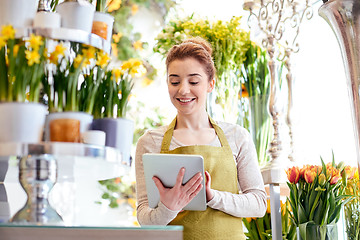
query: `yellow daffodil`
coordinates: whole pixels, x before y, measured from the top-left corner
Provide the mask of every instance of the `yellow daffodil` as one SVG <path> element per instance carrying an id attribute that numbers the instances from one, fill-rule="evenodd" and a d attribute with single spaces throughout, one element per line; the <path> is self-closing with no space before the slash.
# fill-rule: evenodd
<path id="1" fill-rule="evenodd" d="M 75 68 L 77 68 L 81 67 L 82 63 L 83 63 L 84 57 L 82 55 L 78 54 L 75 58 L 74 60 L 74 64 Z"/>
<path id="2" fill-rule="evenodd" d="M 40 54 L 36 51 L 32 51 L 26 50 L 25 53 L 26 58 L 28 61 L 28 65 L 31 66 L 35 64 L 35 63 L 38 64 L 40 63 Z"/>
<path id="3" fill-rule="evenodd" d="M 5 37 L 1 36 L 0 37 L 0 49 L 1 49 L 6 46 L 7 41 L 6 41 Z"/>
<path id="4" fill-rule="evenodd" d="M 18 53 L 20 46 L 19 44 L 15 44 L 13 49 L 13 53 L 14 57 L 16 57 Z"/>
<path id="5" fill-rule="evenodd" d="M 96 63 L 96 64 L 102 68 L 105 68 L 109 62 L 110 60 L 110 56 L 107 54 L 103 52 L 100 52 L 98 55 L 98 57 Z"/>
<path id="6" fill-rule="evenodd" d="M 110 0 L 108 3 L 108 12 L 112 12 L 119 9 L 121 5 L 122 1 L 120 0 Z"/>
<path id="7" fill-rule="evenodd" d="M 55 46 L 55 48 L 54 52 L 55 52 L 59 55 L 64 55 L 67 48 L 61 43 Z"/>
<path id="8" fill-rule="evenodd" d="M 30 47 L 32 50 L 36 50 L 37 51 L 40 47 L 44 43 L 41 36 L 37 36 L 33 34 L 31 34 L 29 39 L 26 41 L 28 42 Z"/>
<path id="9" fill-rule="evenodd" d="M 54 50 L 50 55 L 48 59 L 49 59 L 50 63 L 57 64 L 60 57 L 65 55 L 65 52 L 67 48 L 62 44 L 61 43 L 57 45 L 56 45 Z"/>
<path id="10" fill-rule="evenodd" d="M 138 12 L 139 8 L 137 4 L 133 4 L 131 10 L 132 15 L 134 15 Z"/>
<path id="11" fill-rule="evenodd" d="M 137 50 L 141 50 L 144 48 L 142 47 L 143 43 L 139 40 L 133 43 L 133 47 Z"/>
<path id="12" fill-rule="evenodd" d="M 15 37 L 15 29 L 10 25 L 4 25 L 1 30 L 1 34 L 6 40 L 10 39 L 14 39 Z"/>
<path id="13" fill-rule="evenodd" d="M 114 43 L 111 44 L 112 49 L 112 53 L 116 58 L 118 56 L 118 52 L 117 45 Z"/>
<path id="14" fill-rule="evenodd" d="M 96 49 L 94 47 L 90 47 L 87 49 L 83 49 L 82 53 L 83 53 L 84 58 L 88 59 L 86 60 L 95 59 L 95 55 Z"/>
<path id="15" fill-rule="evenodd" d="M 124 61 L 121 67 L 121 70 L 125 70 L 124 71 L 129 69 L 133 66 L 130 61 Z"/>
<path id="16" fill-rule="evenodd" d="M 118 33 L 113 35 L 113 39 L 115 43 L 118 43 L 123 35 L 123 33 L 119 32 Z"/>
<path id="17" fill-rule="evenodd" d="M 118 84 L 119 82 L 121 77 L 123 73 L 122 73 L 121 69 L 115 68 L 117 69 L 113 69 L 112 72 L 113 75 L 115 79 L 113 80 L 116 81 Z"/>

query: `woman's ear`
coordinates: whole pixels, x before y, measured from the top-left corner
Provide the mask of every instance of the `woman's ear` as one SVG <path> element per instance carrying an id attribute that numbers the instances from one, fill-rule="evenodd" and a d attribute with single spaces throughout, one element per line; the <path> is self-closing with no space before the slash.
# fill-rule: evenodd
<path id="1" fill-rule="evenodd" d="M 213 88 L 214 90 L 215 83 L 215 79 L 213 79 L 209 81 L 207 93 L 208 91 L 208 93 L 212 92 Z"/>

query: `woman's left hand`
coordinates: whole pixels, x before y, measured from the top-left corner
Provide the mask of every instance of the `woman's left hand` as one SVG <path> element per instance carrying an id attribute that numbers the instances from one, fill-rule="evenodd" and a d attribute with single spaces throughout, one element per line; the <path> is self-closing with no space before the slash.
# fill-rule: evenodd
<path id="1" fill-rule="evenodd" d="M 214 195 L 213 190 L 211 188 L 211 177 L 209 173 L 210 172 L 205 171 L 206 183 L 205 182 L 206 190 L 206 196 L 207 202 L 208 202 L 213 199 Z"/>

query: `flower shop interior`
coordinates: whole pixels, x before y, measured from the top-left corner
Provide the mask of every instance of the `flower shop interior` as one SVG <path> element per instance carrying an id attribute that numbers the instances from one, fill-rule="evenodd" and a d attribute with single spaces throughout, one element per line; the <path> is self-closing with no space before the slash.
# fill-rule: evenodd
<path id="1" fill-rule="evenodd" d="M 213 119 L 240 125 L 249 131 L 255 145 L 258 161 L 268 196 L 267 210 L 263 218 L 246 217 L 242 219 L 246 239 L 360 239 L 360 198 L 358 164 L 360 160 L 360 99 L 359 94 L 360 54 L 357 35 L 360 25 L 357 12 L 360 4 L 355 0 L 224 0 L 220 2 L 209 0 L 0 0 L 0 239 L 72 239 L 183 239 L 183 226 L 140 226 L 136 218 L 135 155 L 137 141 L 146 131 L 169 124 L 176 115 L 176 110 L 169 99 L 165 61 L 167 52 L 172 46 L 192 37 L 202 37 L 211 44 L 216 71 L 215 89 L 207 96 L 207 111 Z"/>

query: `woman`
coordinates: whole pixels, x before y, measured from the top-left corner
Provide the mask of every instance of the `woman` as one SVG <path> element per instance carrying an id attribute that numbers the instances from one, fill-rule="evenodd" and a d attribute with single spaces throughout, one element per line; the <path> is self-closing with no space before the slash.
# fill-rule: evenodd
<path id="1" fill-rule="evenodd" d="M 177 116 L 171 124 L 155 130 L 148 131 L 138 140 L 135 161 L 136 166 L 137 208 L 137 217 L 140 225 L 164 225 L 171 224 L 184 226 L 184 239 L 245 239 L 242 227 L 241 217 L 262 217 L 266 210 L 266 195 L 261 174 L 258 167 L 255 147 L 249 134 L 245 129 L 237 125 L 213 121 L 206 112 L 206 97 L 214 88 L 215 67 L 211 57 L 212 51 L 208 43 L 200 38 L 194 38 L 174 46 L 170 49 L 166 60 L 168 89 L 170 98 L 177 111 Z M 177 184 L 172 188 L 165 188 L 159 179 L 155 177 L 153 179 L 160 193 L 160 202 L 155 209 L 149 209 L 144 178 L 142 155 L 149 152 L 158 153 L 187 154 L 203 155 L 205 168 L 207 211 L 181 211 L 203 187 L 201 184 L 202 178 L 200 174 L 196 175 L 182 187 L 181 183 L 184 173 L 184 169 L 180 170 L 177 179 Z"/>

